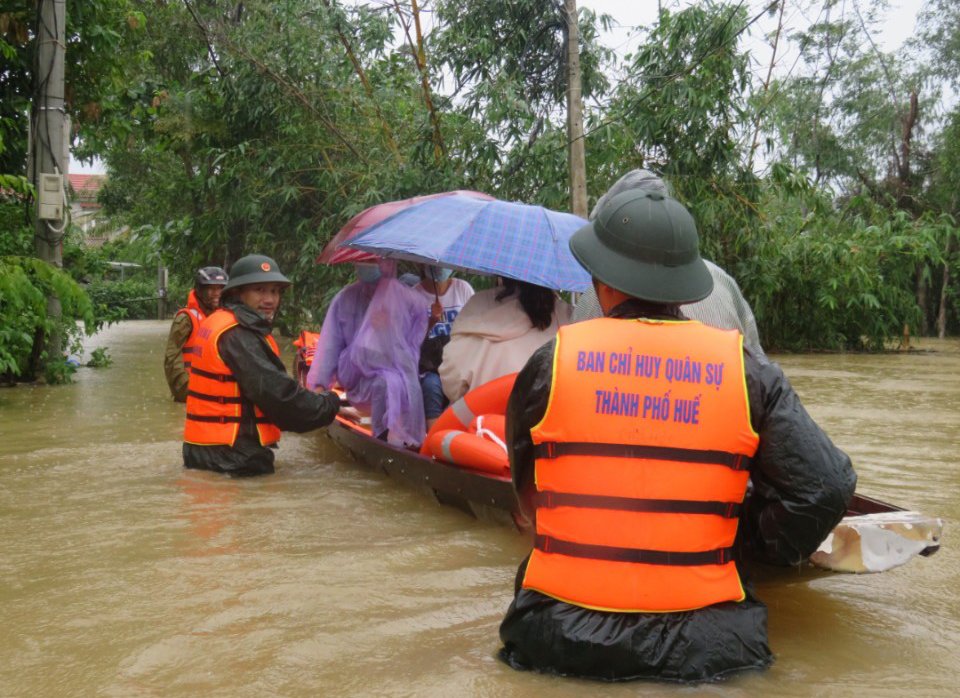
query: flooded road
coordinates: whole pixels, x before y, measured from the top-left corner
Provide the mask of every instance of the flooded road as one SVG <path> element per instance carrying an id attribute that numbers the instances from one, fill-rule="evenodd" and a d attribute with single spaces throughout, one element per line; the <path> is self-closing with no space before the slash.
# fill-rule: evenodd
<path id="1" fill-rule="evenodd" d="M 169 323 L 146 321 L 114 325 L 89 342 L 86 351 L 106 345 L 115 363 L 107 369 L 81 368 L 72 386 L 0 388 L 0 624 L 0 696 L 532 696 L 716 695 L 721 696 L 953 696 L 960 671 L 960 549 L 952 542 L 960 514 L 957 462 L 960 444 L 960 341 L 923 341 L 919 347 L 937 351 L 895 355 L 777 356 L 810 412 L 854 461 L 863 493 L 944 518 L 944 548 L 883 575 L 835 575 L 804 583 L 765 582 L 758 591 L 770 608 L 770 641 L 778 659 L 771 670 L 697 688 L 650 684 L 596 684 L 515 672 L 496 660 L 498 624 L 511 598 L 515 568 L 528 546 L 519 533 L 434 504 L 402 486 L 354 466 L 323 434 L 284 435 L 274 476 L 244 480 L 182 469 L 179 451 L 184 407 L 170 402 L 162 372 L 162 351 Z"/>

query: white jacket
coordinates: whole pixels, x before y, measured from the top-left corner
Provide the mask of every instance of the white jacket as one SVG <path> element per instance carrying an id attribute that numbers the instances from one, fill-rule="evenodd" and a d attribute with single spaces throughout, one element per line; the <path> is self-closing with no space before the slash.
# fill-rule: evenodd
<path id="1" fill-rule="evenodd" d="M 545 330 L 534 329 L 515 294 L 497 302 L 496 295 L 503 288 L 491 288 L 476 293 L 464 306 L 452 326 L 451 340 L 444 348 L 442 361 L 439 371 L 444 393 L 452 403 L 471 389 L 501 376 L 519 371 L 538 348 L 555 337 L 560 326 L 571 323 L 572 307 L 562 299 L 557 298 L 551 325 Z"/>

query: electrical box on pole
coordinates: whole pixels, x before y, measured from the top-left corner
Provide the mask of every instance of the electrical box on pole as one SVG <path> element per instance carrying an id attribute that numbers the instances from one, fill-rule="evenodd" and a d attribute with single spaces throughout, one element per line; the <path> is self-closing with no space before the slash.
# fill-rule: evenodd
<path id="1" fill-rule="evenodd" d="M 38 218 L 44 220 L 52 220 L 59 221 L 63 219 L 64 196 L 63 179 L 62 175 L 56 174 L 42 173 L 39 178 L 38 189 Z"/>

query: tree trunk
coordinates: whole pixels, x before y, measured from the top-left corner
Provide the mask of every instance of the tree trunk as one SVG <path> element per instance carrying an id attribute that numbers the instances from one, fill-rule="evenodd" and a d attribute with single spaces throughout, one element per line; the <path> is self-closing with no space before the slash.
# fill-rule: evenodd
<path id="1" fill-rule="evenodd" d="M 942 283 L 939 301 L 937 320 L 937 337 L 943 340 L 946 336 L 947 316 L 948 291 L 950 279 L 950 263 L 953 253 L 953 249 L 955 245 L 955 239 L 951 234 L 947 239 L 942 277 Z"/>
<path id="2" fill-rule="evenodd" d="M 924 279 L 925 266 L 919 263 L 916 270 L 916 300 L 921 312 L 919 332 L 920 337 L 929 335 L 928 291 L 927 284 Z"/>

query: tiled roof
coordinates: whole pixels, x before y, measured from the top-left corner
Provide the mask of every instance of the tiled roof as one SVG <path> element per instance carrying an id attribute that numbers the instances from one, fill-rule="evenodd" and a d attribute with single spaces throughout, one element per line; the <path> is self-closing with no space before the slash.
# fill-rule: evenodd
<path id="1" fill-rule="evenodd" d="M 90 174 L 70 174 L 68 177 L 70 186 L 78 200 L 85 201 L 95 202 L 99 191 L 106 178 L 104 175 Z"/>

